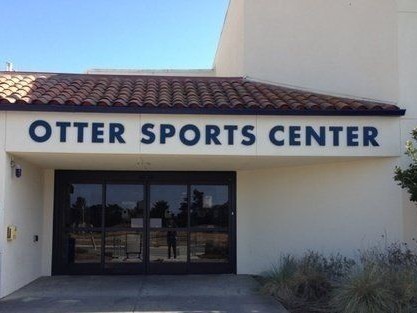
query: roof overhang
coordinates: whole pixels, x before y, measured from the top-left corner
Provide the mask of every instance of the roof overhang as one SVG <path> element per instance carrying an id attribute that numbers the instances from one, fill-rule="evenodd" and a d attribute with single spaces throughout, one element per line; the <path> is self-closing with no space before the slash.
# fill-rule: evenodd
<path id="1" fill-rule="evenodd" d="M 157 107 L 153 108 L 123 107 L 84 106 L 68 106 L 45 104 L 28 105 L 14 104 L 0 104 L 0 111 L 17 111 L 40 112 L 53 112 L 92 113 L 135 114 L 179 114 L 202 115 L 253 115 L 276 116 L 404 116 L 407 111 L 403 109 L 393 110 L 364 110 L 360 111 L 356 110 L 325 111 L 313 110 L 298 110 L 260 109 L 246 109 L 242 110 L 236 109 L 198 108 L 161 108 Z"/>
<path id="2" fill-rule="evenodd" d="M 0 72 L 0 111 L 31 111 L 74 112 L 149 114 L 201 114 L 224 115 L 288 115 L 321 116 L 401 116 L 406 113 L 394 104 L 377 101 L 357 99 L 323 94 L 254 81 L 243 77 L 212 77 L 120 75 L 38 73 L 13 72 Z"/>

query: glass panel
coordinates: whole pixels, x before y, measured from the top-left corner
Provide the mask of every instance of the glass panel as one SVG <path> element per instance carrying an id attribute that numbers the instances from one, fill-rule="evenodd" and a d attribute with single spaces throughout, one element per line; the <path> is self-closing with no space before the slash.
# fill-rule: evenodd
<path id="1" fill-rule="evenodd" d="M 191 188 L 191 227 L 205 227 L 209 228 L 220 227 L 228 227 L 229 206 L 228 187 L 227 185 L 193 185 Z"/>
<path id="2" fill-rule="evenodd" d="M 150 196 L 150 228 L 173 227 L 187 227 L 187 186 L 183 185 L 152 185 L 150 188 L 151 195 Z"/>
<path id="3" fill-rule="evenodd" d="M 158 231 L 150 231 L 150 262 L 187 262 L 187 232 L 177 231 Z"/>
<path id="4" fill-rule="evenodd" d="M 142 228 L 143 226 L 143 221 L 145 204 L 144 197 L 144 190 L 143 185 L 108 184 L 106 190 L 106 197 L 107 199 L 105 217 L 105 226 L 110 228 L 113 227 Z"/>
<path id="5" fill-rule="evenodd" d="M 190 239 L 190 258 L 191 262 L 228 262 L 228 233 L 206 232 L 196 232 L 191 234 Z"/>
<path id="6" fill-rule="evenodd" d="M 67 259 L 69 264 L 78 263 L 100 263 L 101 259 L 101 232 L 93 232 L 79 231 L 77 232 L 73 232 L 67 233 L 66 237 L 67 253 Z"/>
<path id="7" fill-rule="evenodd" d="M 102 197 L 102 184 L 69 184 L 70 192 L 70 206 L 66 213 L 66 217 L 65 219 L 67 227 L 101 227 Z"/>
<path id="8" fill-rule="evenodd" d="M 105 260 L 106 264 L 125 263 L 141 263 L 143 255 L 143 232 L 127 231 L 117 231 L 115 232 L 107 232 L 105 239 Z"/>

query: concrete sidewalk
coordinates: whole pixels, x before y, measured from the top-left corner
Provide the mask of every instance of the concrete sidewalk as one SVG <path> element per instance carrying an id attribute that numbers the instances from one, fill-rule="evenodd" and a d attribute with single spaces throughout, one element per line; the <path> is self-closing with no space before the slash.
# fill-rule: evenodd
<path id="1" fill-rule="evenodd" d="M 283 313 L 287 312 L 281 305 L 271 298 L 261 295 L 257 292 L 258 284 L 252 277 L 244 275 L 194 275 L 190 276 L 62 276 L 41 278 L 0 301 L 0 312 L 12 313 L 17 312 L 45 313 L 50 312 L 83 312 L 87 313 L 106 312 L 187 313 Z"/>

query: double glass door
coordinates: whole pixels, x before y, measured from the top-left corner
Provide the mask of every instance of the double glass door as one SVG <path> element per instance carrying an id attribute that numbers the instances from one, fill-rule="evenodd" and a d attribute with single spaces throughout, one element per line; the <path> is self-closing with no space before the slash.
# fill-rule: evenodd
<path id="1" fill-rule="evenodd" d="M 62 171 L 56 174 L 56 187 L 53 274 L 128 274 L 233 273 L 235 269 L 235 234 L 234 173 L 183 173 L 84 172 Z"/>

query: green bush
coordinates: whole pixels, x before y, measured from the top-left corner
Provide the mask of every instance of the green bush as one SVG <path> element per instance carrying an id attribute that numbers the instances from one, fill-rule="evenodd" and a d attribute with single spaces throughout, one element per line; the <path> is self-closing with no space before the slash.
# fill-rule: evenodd
<path id="1" fill-rule="evenodd" d="M 410 158 L 411 162 L 407 168 L 403 169 L 400 167 L 396 167 L 394 173 L 395 173 L 394 180 L 398 182 L 399 186 L 404 189 L 409 193 L 410 201 L 417 203 L 417 147 L 414 146 L 417 141 L 417 128 L 414 128 L 411 134 L 413 140 L 408 140 L 406 143 L 406 149 L 405 154 Z"/>

